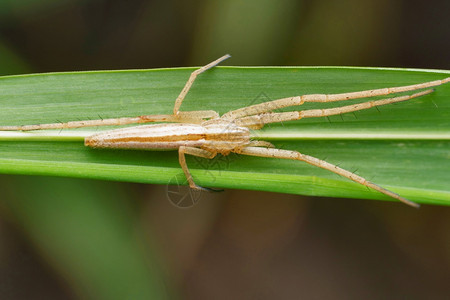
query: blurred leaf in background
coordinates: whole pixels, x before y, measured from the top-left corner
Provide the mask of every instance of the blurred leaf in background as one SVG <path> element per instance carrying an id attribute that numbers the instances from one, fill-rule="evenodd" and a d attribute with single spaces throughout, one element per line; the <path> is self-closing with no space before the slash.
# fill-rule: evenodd
<path id="1" fill-rule="evenodd" d="M 5 44 L 0 41 L 0 74 L 3 75 L 26 73 L 30 71 L 30 67 L 17 55 Z"/>
<path id="2" fill-rule="evenodd" d="M 2 207 L 14 217 L 19 228 L 24 231 L 41 254 L 69 283 L 78 297 L 96 299 L 160 299 L 165 297 L 166 293 L 158 262 L 149 260 L 151 250 L 145 245 L 137 217 L 139 213 L 133 208 L 135 204 L 125 200 L 131 191 L 123 187 L 89 181 L 34 177 L 2 177 L 1 183 L 3 196 Z M 34 296 L 23 291 L 21 294 L 27 298 Z"/>

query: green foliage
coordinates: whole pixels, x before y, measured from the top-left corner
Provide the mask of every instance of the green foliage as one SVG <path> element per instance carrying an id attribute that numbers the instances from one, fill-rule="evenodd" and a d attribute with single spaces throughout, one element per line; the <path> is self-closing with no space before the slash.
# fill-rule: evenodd
<path id="1" fill-rule="evenodd" d="M 437 87 L 435 93 L 410 101 L 340 116 L 302 120 L 271 125 L 256 133 L 260 139 L 271 141 L 279 148 L 295 150 L 323 159 L 350 170 L 411 200 L 424 203 L 450 204 L 449 180 L 450 110 L 450 85 Z M 61 73 L 0 77 L 0 117 L 2 125 L 34 124 L 38 123 L 170 113 L 175 99 L 193 68 L 149 70 Z M 448 77 L 448 71 L 369 68 L 294 67 L 290 68 L 268 67 L 255 68 L 219 67 L 200 75 L 181 107 L 183 111 L 212 109 L 221 113 L 252 104 L 285 97 L 314 93 L 335 93 L 412 84 Z M 25 135 L 0 134 L 0 172 L 15 174 L 50 175 L 149 183 L 166 184 L 182 173 L 176 151 L 95 150 L 84 147 L 81 137 L 70 138 L 68 133 L 83 136 L 106 128 L 91 128 L 79 130 L 64 130 L 47 137 L 45 132 L 35 132 Z M 223 188 L 237 188 L 322 196 L 347 197 L 390 200 L 385 196 L 324 170 L 297 162 L 233 155 L 210 160 L 188 157 L 188 164 L 199 185 Z M 304 104 L 301 109 L 344 105 L 335 103 L 331 105 Z"/>
<path id="2" fill-rule="evenodd" d="M 63 278 L 80 299 L 165 299 L 167 293 L 159 263 L 153 249 L 153 242 L 147 242 L 143 229 L 136 226 L 137 213 L 130 201 L 122 201 L 131 193 L 122 185 L 114 185 L 103 182 L 57 178 L 22 176 L 3 176 L 0 184 L 3 194 L 0 207 L 6 206 L 17 222 L 19 227 L 25 229 L 29 239 L 39 253 Z"/>

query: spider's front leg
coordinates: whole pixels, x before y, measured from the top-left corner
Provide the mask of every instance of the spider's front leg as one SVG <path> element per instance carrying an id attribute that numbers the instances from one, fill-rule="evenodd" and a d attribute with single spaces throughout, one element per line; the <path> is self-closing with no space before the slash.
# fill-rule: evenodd
<path id="1" fill-rule="evenodd" d="M 450 82 L 450 77 L 444 79 L 411 85 L 405 86 L 386 88 L 361 91 L 345 93 L 331 94 L 311 94 L 291 97 L 274 100 L 249 106 L 227 112 L 221 118 L 231 120 L 248 116 L 256 115 L 270 112 L 274 110 L 289 107 L 302 105 L 303 103 L 310 102 L 323 103 L 343 101 L 355 99 L 375 97 L 376 96 L 384 96 L 397 93 L 412 91 L 438 86 Z"/>
<path id="2" fill-rule="evenodd" d="M 325 109 L 313 109 L 309 110 L 288 112 L 274 113 L 270 112 L 257 115 L 249 116 L 236 119 L 236 124 L 239 126 L 244 126 L 254 128 L 260 128 L 269 123 L 276 123 L 301 119 L 304 118 L 323 117 L 368 109 L 373 107 L 405 101 L 431 93 L 434 91 L 430 89 L 410 95 L 365 102 L 357 104 Z"/>
<path id="3" fill-rule="evenodd" d="M 287 159 L 294 160 L 303 161 L 314 166 L 325 169 L 349 179 L 360 184 L 375 190 L 388 196 L 398 200 L 408 205 L 418 208 L 420 205 L 407 199 L 374 183 L 369 181 L 364 178 L 344 169 L 320 159 L 294 151 L 270 148 L 250 147 L 245 147 L 238 152 L 241 154 L 252 156 Z"/>

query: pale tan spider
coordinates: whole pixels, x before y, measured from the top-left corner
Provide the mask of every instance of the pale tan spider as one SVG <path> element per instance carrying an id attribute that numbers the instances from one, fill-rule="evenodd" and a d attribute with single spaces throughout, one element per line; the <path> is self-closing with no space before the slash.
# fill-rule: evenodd
<path id="1" fill-rule="evenodd" d="M 314 94 L 290 97 L 253 105 L 230 111 L 221 116 L 216 112 L 211 110 L 183 112 L 179 110 L 186 95 L 199 74 L 215 66 L 231 56 L 226 55 L 194 71 L 191 75 L 175 102 L 172 115 L 148 115 L 132 117 L 32 125 L 12 126 L 0 126 L 0 130 L 18 130 L 22 131 L 48 129 L 55 129 L 156 122 L 172 122 L 168 124 L 154 124 L 123 128 L 101 132 L 85 138 L 85 146 L 97 148 L 116 148 L 149 150 L 156 149 L 177 149 L 179 154 L 179 161 L 190 187 L 194 189 L 204 189 L 196 185 L 186 164 L 185 154 L 211 159 L 218 154 L 227 155 L 232 152 L 245 155 L 305 161 L 310 164 L 333 172 L 410 205 L 415 207 L 419 205 L 367 180 L 360 176 L 325 161 L 296 151 L 277 149 L 269 142 L 253 140 L 250 129 L 259 129 L 269 123 L 276 123 L 306 118 L 323 117 L 362 110 L 378 106 L 407 100 L 431 93 L 432 89 L 425 89 L 450 82 L 450 77 L 440 80 L 405 86 L 336 94 Z M 378 96 L 383 96 L 403 92 L 414 91 L 421 89 L 426 90 L 412 94 L 332 108 L 285 112 L 272 112 L 277 109 L 301 105 L 306 102 L 319 102 L 323 103 Z"/>

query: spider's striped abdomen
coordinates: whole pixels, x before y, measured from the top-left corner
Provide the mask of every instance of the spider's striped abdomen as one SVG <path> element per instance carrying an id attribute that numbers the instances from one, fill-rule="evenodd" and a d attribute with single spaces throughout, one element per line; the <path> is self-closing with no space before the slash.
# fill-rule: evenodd
<path id="1" fill-rule="evenodd" d="M 194 147 L 201 148 L 215 152 L 222 153 L 228 153 L 232 150 L 243 146 L 249 143 L 250 139 L 250 134 L 248 129 L 244 127 L 239 127 L 229 123 L 223 124 L 214 124 L 206 125 L 169 123 L 171 124 L 159 124 L 145 125 L 123 128 L 102 132 L 85 138 L 85 145 L 94 148 L 110 148 L 139 149 L 148 150 L 177 149 L 181 146 Z"/>

